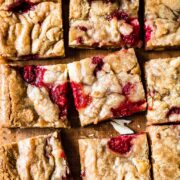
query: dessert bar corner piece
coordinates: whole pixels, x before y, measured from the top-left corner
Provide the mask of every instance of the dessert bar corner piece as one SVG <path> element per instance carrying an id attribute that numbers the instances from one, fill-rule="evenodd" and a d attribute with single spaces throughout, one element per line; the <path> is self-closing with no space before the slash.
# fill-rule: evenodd
<path id="1" fill-rule="evenodd" d="M 70 81 L 73 92 L 76 109 L 78 110 L 81 123 L 82 126 L 93 123 L 96 124 L 100 121 L 106 120 L 110 118 L 128 116 L 140 111 L 144 111 L 146 108 L 146 103 L 144 91 L 140 76 L 140 69 L 135 53 L 133 49 L 123 49 L 123 50 L 104 56 L 96 56 L 79 61 L 68 64 L 68 68 L 70 79 Z"/>
<path id="2" fill-rule="evenodd" d="M 180 167 L 179 169 L 180 163 L 180 147 L 179 149 L 180 143 L 180 125 L 167 125 L 163 126 L 152 126 L 148 127 L 148 130 L 151 142 L 152 161 L 153 171 L 153 175 L 154 179 L 179 179 L 180 175 Z"/>
<path id="3" fill-rule="evenodd" d="M 160 50 L 167 48 L 180 47 L 180 1 L 178 0 L 163 0 L 159 1 L 155 0 L 146 0 L 145 3 L 145 35 L 146 49 L 149 50 L 155 49 Z"/>
<path id="4" fill-rule="evenodd" d="M 180 57 L 175 57 L 177 58 L 154 59 L 147 62 L 145 66 L 147 90 L 148 108 L 147 116 L 148 124 L 158 124 L 170 122 L 180 122 L 180 71 L 179 73 L 180 65 Z"/>
<path id="5" fill-rule="evenodd" d="M 131 135 L 122 135 L 117 137 L 100 139 L 79 139 L 79 146 L 81 165 L 81 171 L 82 179 L 97 179 L 95 178 L 104 179 L 116 179 L 120 180 L 127 179 L 137 179 L 150 180 L 150 163 L 148 157 L 149 152 L 146 134 L 135 134 Z"/>
<path id="6" fill-rule="evenodd" d="M 29 179 L 39 180 L 40 179 L 65 179 L 71 176 L 67 161 L 63 150 L 61 142 L 57 133 L 47 135 L 43 135 L 19 141 L 19 142 L 1 146 L 0 149 L 0 179 Z"/>
<path id="7" fill-rule="evenodd" d="M 58 65 L 38 66 L 26 66 L 22 67 L 16 66 L 0 65 L 0 78 L 2 83 L 0 87 L 0 120 L 2 125 L 9 128 L 20 127 L 26 128 L 27 127 L 68 127 L 67 114 L 67 66 L 59 64 Z"/>
<path id="8" fill-rule="evenodd" d="M 5 58 L 13 60 L 29 60 L 33 59 L 46 58 L 59 57 L 64 56 L 64 45 L 63 34 L 62 11 L 62 0 L 17 0 L 11 1 L 5 0 L 0 2 L 0 25 L 1 23 L 0 32 L 0 55 Z"/>
<path id="9" fill-rule="evenodd" d="M 140 28 L 138 18 L 139 0 L 132 0 L 134 1 L 125 0 L 70 0 L 70 14 L 69 19 L 70 19 L 69 42 L 69 46 L 73 47 L 86 48 L 106 48 L 129 47 L 140 47 L 142 43 L 141 43 L 139 34 Z"/>

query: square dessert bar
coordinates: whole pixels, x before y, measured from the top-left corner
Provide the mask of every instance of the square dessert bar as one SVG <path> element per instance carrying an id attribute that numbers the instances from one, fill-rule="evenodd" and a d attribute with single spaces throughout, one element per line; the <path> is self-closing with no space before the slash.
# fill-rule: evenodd
<path id="1" fill-rule="evenodd" d="M 166 126 L 168 125 L 164 126 L 150 126 L 148 129 L 149 134 L 151 142 L 152 160 L 153 172 L 153 176 L 155 180 L 176 180 L 180 178 L 180 129 L 180 125 L 174 125 Z"/>
<path id="2" fill-rule="evenodd" d="M 71 85 L 73 92 L 76 109 L 78 110 L 82 127 L 83 126 L 92 123 L 96 124 L 100 121 L 106 120 L 110 118 L 128 116 L 136 112 L 143 111 L 146 109 L 146 103 L 144 91 L 141 80 L 140 75 L 140 69 L 135 53 L 133 49 L 123 49 L 123 50 L 104 56 L 96 56 L 79 61 L 68 64 L 68 68 L 70 79 Z"/>
<path id="3" fill-rule="evenodd" d="M 70 17 L 69 15 L 70 22 L 69 39 L 69 43 L 70 47 L 91 48 L 96 48 L 94 47 L 102 48 L 106 48 L 129 47 L 137 47 L 141 46 L 141 43 L 139 34 L 140 28 L 138 18 L 139 0 L 135 0 L 131 1 L 127 0 L 70 0 Z"/>
<path id="4" fill-rule="evenodd" d="M 0 2 L 0 55 L 6 58 L 13 60 L 25 60 L 43 58 L 47 58 L 64 56 L 63 26 L 62 25 L 62 5 L 61 0 L 4 0 Z"/>
<path id="5" fill-rule="evenodd" d="M 38 66 L 23 66 L 25 67 L 14 66 L 0 65 L 0 80 L 1 84 L 0 89 L 0 123 L 5 127 L 11 128 L 16 127 L 68 127 L 67 114 L 67 65 L 60 65 Z"/>
<path id="6" fill-rule="evenodd" d="M 147 114 L 148 124 L 157 124 L 171 122 L 180 122 L 180 71 L 179 73 L 180 67 L 180 57 L 175 58 L 157 59 L 151 60 L 145 64 L 145 68 L 147 85 L 147 89 L 148 95 L 147 94 L 148 104 L 148 110 Z"/>
<path id="7" fill-rule="evenodd" d="M 19 142 L 1 146 L 0 149 L 0 180 L 10 180 L 21 179 L 26 180 L 31 179 L 35 180 L 62 179 L 68 179 L 70 176 L 70 172 L 66 158 L 62 147 L 61 142 L 57 133 L 53 133 L 55 134 L 34 137 L 20 141 Z"/>
<path id="8" fill-rule="evenodd" d="M 145 35 L 146 49 L 149 50 L 155 49 L 160 50 L 167 48 L 178 47 L 180 46 L 180 1 L 178 0 L 146 0 L 145 3 Z"/>
<path id="9" fill-rule="evenodd" d="M 86 180 L 97 179 L 104 179 L 121 180 L 128 179 L 126 180 L 135 179 L 150 180 L 150 163 L 148 157 L 149 152 L 146 134 L 135 134 L 131 135 L 122 135 L 117 137 L 100 139 L 79 139 L 79 147 L 81 163 L 81 171 L 82 179 Z"/>

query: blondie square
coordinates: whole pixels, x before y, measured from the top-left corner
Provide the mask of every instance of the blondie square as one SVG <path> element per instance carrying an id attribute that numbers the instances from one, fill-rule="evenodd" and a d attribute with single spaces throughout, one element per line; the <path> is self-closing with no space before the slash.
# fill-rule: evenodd
<path id="1" fill-rule="evenodd" d="M 167 48 L 179 47 L 180 45 L 180 1 L 178 0 L 146 0 L 145 3 L 145 35 L 146 49 L 149 50 L 155 49 L 160 50 Z"/>
<path id="2" fill-rule="evenodd" d="M 151 142 L 152 161 L 153 171 L 153 175 L 154 179 L 159 180 L 175 180 L 180 178 L 180 129 L 180 125 L 169 125 L 164 126 L 150 126 L 148 129 L 149 134 Z"/>
<path id="3" fill-rule="evenodd" d="M 0 180 L 19 180 L 21 179 L 26 180 L 31 179 L 36 180 L 63 179 L 70 179 L 70 172 L 66 158 L 62 147 L 61 142 L 57 133 L 47 135 L 42 135 L 19 141 L 19 142 L 1 146 L 0 149 Z"/>
<path id="4" fill-rule="evenodd" d="M 64 56 L 63 26 L 62 25 L 62 5 L 61 0 L 4 0 L 0 2 L 0 55 L 3 57 L 13 60 L 26 60 L 42 58 L 48 58 Z"/>
<path id="5" fill-rule="evenodd" d="M 13 128 L 14 127 L 68 127 L 67 114 L 67 69 L 66 65 L 57 64 L 59 65 L 37 66 L 24 66 L 24 67 L 5 65 L 0 65 L 0 80 L 1 84 L 0 89 L 0 122 L 3 127 Z"/>
<path id="6" fill-rule="evenodd" d="M 96 56 L 79 61 L 68 64 L 68 68 L 70 79 L 70 81 L 73 92 L 76 109 L 78 110 L 81 123 L 82 126 L 93 123 L 96 124 L 100 121 L 106 120 L 110 118 L 128 116 L 132 114 L 146 109 L 146 102 L 145 95 L 140 75 L 140 69 L 135 53 L 133 49 L 123 49 L 123 50 L 104 56 Z"/>
<path id="7" fill-rule="evenodd" d="M 138 18 L 139 0 L 135 0 L 131 1 L 127 0 L 70 0 L 70 13 L 69 17 L 70 21 L 69 40 L 69 47 L 88 48 L 106 48 L 129 47 L 138 47 L 142 45 L 140 40 L 139 33 L 140 28 Z"/>
<path id="8" fill-rule="evenodd" d="M 148 96 L 147 94 L 148 104 L 148 110 L 147 114 L 148 124 L 158 124 L 170 122 L 180 122 L 180 68 L 180 57 L 175 58 L 157 59 L 151 60 L 145 64 L 145 68 L 147 85 L 147 90 Z"/>
<path id="9" fill-rule="evenodd" d="M 81 164 L 81 174 L 83 180 L 100 179 L 122 180 L 127 179 L 127 180 L 131 179 L 135 179 L 150 180 L 150 163 L 148 157 L 148 145 L 147 141 L 146 134 L 135 134 L 131 135 L 122 135 L 117 137 L 101 139 L 79 139 L 79 145 Z"/>

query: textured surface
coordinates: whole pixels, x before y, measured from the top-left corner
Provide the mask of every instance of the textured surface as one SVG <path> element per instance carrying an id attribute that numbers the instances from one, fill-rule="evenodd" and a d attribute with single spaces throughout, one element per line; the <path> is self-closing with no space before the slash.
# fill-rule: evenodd
<path id="1" fill-rule="evenodd" d="M 0 120 L 4 128 L 5 127 L 67 127 L 67 70 L 66 65 L 39 66 L 29 66 L 21 67 L 4 65 L 0 65 L 0 78 L 2 83 L 0 89 Z"/>
<path id="2" fill-rule="evenodd" d="M 146 37 L 146 48 L 150 50 L 153 49 L 161 49 L 161 50 L 167 47 L 173 48 L 174 47 L 179 47 L 180 45 L 180 1 L 178 0 L 146 0 L 145 3 L 145 15 L 146 21 L 145 25 Z"/>
<path id="3" fill-rule="evenodd" d="M 4 180 L 17 179 L 17 180 L 22 179 L 32 179 L 37 180 L 42 179 L 46 180 L 53 179 L 60 179 L 67 178 L 70 174 L 69 169 L 61 143 L 57 133 L 53 133 L 55 134 L 44 136 L 34 137 L 30 139 L 26 139 L 13 144 L 5 145 L 0 147 L 0 178 Z"/>
<path id="4" fill-rule="evenodd" d="M 59 57 L 64 55 L 64 43 L 63 39 L 62 18 L 62 9 L 61 0 L 50 0 L 44 1 L 36 0 L 32 0 L 24 1 L 26 0 L 18 1 L 14 1 L 2 0 L 0 3 L 0 40 L 0 55 L 7 58 L 16 60 L 17 59 L 35 59 L 40 58 Z M 30 7 L 27 9 L 24 7 Z"/>
<path id="5" fill-rule="evenodd" d="M 148 61 L 145 66 L 147 84 L 148 100 L 148 112 L 147 114 L 148 124 L 164 123 L 169 122 L 180 122 L 180 57 L 176 58 L 158 59 Z"/>
<path id="6" fill-rule="evenodd" d="M 68 64 L 68 70 L 70 78 L 70 81 L 73 92 L 76 107 L 79 112 L 80 121 L 82 126 L 93 123 L 96 124 L 100 121 L 106 120 L 113 117 L 121 117 L 128 116 L 136 112 L 142 111 L 146 109 L 146 103 L 144 91 L 141 81 L 140 74 L 140 69 L 133 49 L 128 50 L 124 49 L 123 50 L 110 54 L 106 56 L 95 56 L 91 58 L 87 58 L 78 62 Z"/>
<path id="7" fill-rule="evenodd" d="M 121 0 L 123 1 L 117 0 L 110 1 L 102 0 L 98 1 L 80 0 L 70 0 L 70 24 L 69 39 L 69 43 L 71 47 L 92 47 L 90 48 L 97 47 L 110 47 L 108 48 L 116 47 L 120 47 L 124 46 L 129 47 L 136 46 L 140 46 L 141 44 L 139 37 L 139 31 L 140 29 L 138 19 L 139 0 L 135 0 L 131 1 L 127 0 Z"/>
<path id="8" fill-rule="evenodd" d="M 72 129 L 61 129 L 62 137 L 62 141 L 68 160 L 70 168 L 75 180 L 80 180 L 80 163 L 78 145 L 78 139 L 87 138 L 107 138 L 118 135 L 116 131 L 114 130 L 109 122 L 104 122 L 97 125 L 91 125 L 85 128 L 80 126 L 78 115 L 73 105 L 73 99 L 74 98 L 70 97 L 69 102 L 71 105 L 68 118 L 70 122 Z M 67 63 L 80 60 L 89 57 L 100 55 L 105 55 L 112 51 L 104 50 L 81 50 L 69 49 L 67 48 L 67 53 L 67 57 L 63 59 L 52 60 L 17 62 L 16 63 L 20 64 L 25 63 L 26 65 L 29 64 L 43 65 L 52 64 Z M 9 130 L 5 129 L 0 129 L 0 143 L 3 144 L 9 143 L 13 141 L 17 141 L 25 138 L 34 136 L 48 134 L 54 131 L 53 129 L 13 129 Z M 136 52 L 142 71 L 144 62 L 150 60 L 150 59 L 165 58 L 180 56 L 180 52 L 178 51 L 148 52 L 143 51 L 143 49 L 138 49 Z M 129 126 L 136 132 L 140 132 L 145 130 L 145 126 L 146 120 L 145 112 L 142 112 L 135 115 L 130 116 L 128 119 L 134 120 Z M 63 16 L 65 21 L 64 25 L 65 31 L 65 45 L 67 46 L 68 28 L 68 18 L 69 0 L 63 2 Z M 1 64 L 4 61 L 0 61 Z"/>
<path id="9" fill-rule="evenodd" d="M 150 180 L 150 166 L 148 158 L 148 148 L 147 139 L 145 134 L 138 135 L 124 136 L 117 137 L 110 139 L 83 139 L 79 140 L 79 145 L 81 162 L 82 178 L 86 180 L 95 179 L 127 180 L 132 179 L 137 179 Z M 124 148 L 127 149 L 128 143 L 131 147 L 129 151 L 125 153 L 119 153 L 115 152 L 110 149 L 110 142 L 116 146 L 119 146 L 119 150 Z M 130 145 L 128 142 L 131 137 Z M 116 141 L 114 144 L 112 141 Z"/>
<path id="10" fill-rule="evenodd" d="M 180 177 L 180 125 L 175 125 L 171 126 L 152 126 L 148 128 L 148 130 L 152 144 L 151 147 L 152 153 L 153 171 L 153 175 L 156 180 L 172 180 L 179 179 Z"/>

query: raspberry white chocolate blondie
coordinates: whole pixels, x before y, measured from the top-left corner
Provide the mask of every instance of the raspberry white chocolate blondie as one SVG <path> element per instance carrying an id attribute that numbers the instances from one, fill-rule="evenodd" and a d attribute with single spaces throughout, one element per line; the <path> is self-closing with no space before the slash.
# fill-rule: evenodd
<path id="1" fill-rule="evenodd" d="M 70 22 L 69 41 L 69 45 L 72 47 L 89 48 L 93 48 L 97 47 L 99 48 L 103 47 L 108 48 L 125 47 L 136 47 L 141 45 L 139 34 L 140 27 L 139 25 L 138 16 L 139 0 L 135 0 L 131 1 L 127 0 L 70 0 L 70 17 L 69 15 Z"/>
<path id="2" fill-rule="evenodd" d="M 14 60 L 23 60 L 43 58 L 57 57 L 64 56 L 64 43 L 63 38 L 62 15 L 62 7 L 61 0 L 8 0 L 0 1 L 0 55 L 6 58 Z"/>
<path id="3" fill-rule="evenodd" d="M 132 135 L 124 135 L 107 139 L 79 139 L 79 145 L 81 164 L 81 171 L 82 179 L 86 180 L 97 179 L 106 179 L 117 180 L 115 179 L 121 180 L 128 179 L 126 180 L 135 179 L 150 180 L 150 165 L 148 157 L 148 146 L 146 134 L 136 134 Z"/>
<path id="4" fill-rule="evenodd" d="M 106 56 L 97 56 L 89 58 L 76 62 L 68 64 L 68 69 L 70 78 L 71 86 L 73 90 L 74 99 L 76 107 L 79 113 L 81 124 L 82 126 L 93 123 L 95 124 L 101 121 L 106 120 L 113 117 L 119 117 L 128 116 L 136 112 L 143 111 L 146 109 L 146 103 L 144 91 L 141 81 L 140 74 L 140 70 L 138 62 L 135 53 L 133 49 L 123 50 L 110 54 Z"/>
<path id="5" fill-rule="evenodd" d="M 165 48 L 179 47 L 180 45 L 180 1 L 178 0 L 146 0 L 145 3 L 145 33 L 146 49 L 150 50 L 155 49 L 161 50 Z"/>
<path id="6" fill-rule="evenodd" d="M 68 125 L 67 116 L 67 69 L 66 65 L 62 65 L 58 65 L 40 66 L 26 66 L 22 67 L 14 66 L 0 65 L 0 79 L 1 83 L 0 90 L 0 121 L 4 127 L 61 127 L 65 127 Z"/>
<path id="7" fill-rule="evenodd" d="M 145 68 L 147 84 L 148 100 L 148 110 L 147 114 L 148 124 L 157 124 L 171 122 L 180 122 L 180 68 L 180 57 L 175 58 L 157 59 L 151 60 L 145 64 Z"/>
<path id="8" fill-rule="evenodd" d="M 67 161 L 62 147 L 61 142 L 57 133 L 47 135 L 39 136 L 23 140 L 16 143 L 5 145 L 0 147 L 0 180 L 19 180 L 21 179 L 26 180 L 31 179 L 35 180 L 64 179 L 70 179 L 71 176 Z"/>
<path id="9" fill-rule="evenodd" d="M 153 171 L 153 176 L 155 180 L 175 180 L 180 178 L 180 125 L 171 125 L 169 126 L 152 126 L 148 127 L 148 131 L 150 136 L 151 142 L 152 161 Z"/>

